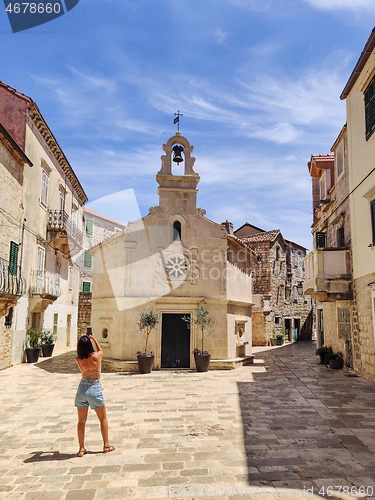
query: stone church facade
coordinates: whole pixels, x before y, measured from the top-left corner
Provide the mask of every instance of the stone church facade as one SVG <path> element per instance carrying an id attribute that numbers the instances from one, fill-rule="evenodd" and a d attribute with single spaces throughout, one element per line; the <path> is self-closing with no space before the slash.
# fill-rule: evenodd
<path id="1" fill-rule="evenodd" d="M 233 235 L 229 235 L 225 224 L 218 224 L 205 217 L 205 211 L 197 207 L 197 188 L 200 178 L 194 167 L 195 159 L 191 155 L 193 147 L 178 131 L 163 147 L 162 166 L 156 177 L 158 185 L 159 205 L 151 208 L 148 215 L 139 220 L 129 223 L 123 231 L 119 232 L 90 250 L 94 261 L 92 296 L 92 326 L 103 347 L 105 365 L 114 370 L 130 370 L 136 368 L 136 353 L 144 349 L 145 337 L 137 328 L 140 313 L 152 309 L 159 314 L 160 321 L 150 338 L 150 348 L 155 355 L 154 368 L 180 367 L 185 368 L 194 367 L 193 348 L 200 348 L 200 333 L 194 324 L 190 330 L 183 318 L 194 317 L 196 307 L 203 304 L 207 307 L 214 322 L 214 332 L 205 339 L 204 349 L 211 353 L 211 368 L 232 368 L 239 362 L 251 361 L 252 331 L 252 279 L 251 270 L 254 264 L 254 252 Z M 176 144 L 179 148 L 184 167 L 183 175 L 172 175 L 172 154 L 176 152 Z"/>

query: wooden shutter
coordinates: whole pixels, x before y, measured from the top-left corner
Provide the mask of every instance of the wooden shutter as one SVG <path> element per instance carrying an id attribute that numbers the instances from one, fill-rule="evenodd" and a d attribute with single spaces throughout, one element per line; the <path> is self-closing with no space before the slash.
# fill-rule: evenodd
<path id="1" fill-rule="evenodd" d="M 84 260 L 84 266 L 87 267 L 91 267 L 92 265 L 92 258 L 91 254 L 87 251 L 85 251 Z"/>
<path id="2" fill-rule="evenodd" d="M 10 243 L 9 270 L 9 273 L 13 274 L 17 274 L 17 269 L 18 253 L 19 249 L 18 244 L 12 241 Z"/>
<path id="3" fill-rule="evenodd" d="M 83 282 L 83 292 L 90 292 L 91 290 L 91 283 L 89 282 Z"/>
<path id="4" fill-rule="evenodd" d="M 365 112 L 366 136 L 366 140 L 370 137 L 375 128 L 375 97 L 374 92 L 375 88 L 375 77 L 374 77 L 364 92 Z"/>
<path id="5" fill-rule="evenodd" d="M 93 221 L 91 220 L 86 220 L 86 234 L 91 235 L 93 234 Z"/>

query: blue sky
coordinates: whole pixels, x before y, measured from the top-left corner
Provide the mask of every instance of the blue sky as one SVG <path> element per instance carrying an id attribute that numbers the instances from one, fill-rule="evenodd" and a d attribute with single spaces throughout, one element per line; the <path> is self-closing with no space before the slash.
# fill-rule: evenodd
<path id="1" fill-rule="evenodd" d="M 127 190 L 124 197 L 108 195 L 133 188 L 142 216 L 148 214 L 148 208 L 158 204 L 156 174 L 159 169 L 162 146 L 175 132 L 174 112 L 182 111 L 181 132 L 194 145 L 195 167 L 200 176 L 198 206 L 206 209 L 208 218 L 220 223 L 228 218 L 237 228 L 247 221 L 266 230 L 281 229 L 284 237 L 310 248 L 312 215 L 311 184 L 306 166 L 311 154 L 328 153 L 345 122 L 345 103 L 338 98 L 374 26 L 375 1 L 368 0 L 80 0 L 79 4 L 64 16 L 39 27 L 13 34 L 4 10 L 0 10 L 0 35 L 3 48 L 0 79 L 35 100 L 79 178 L 91 202 L 106 196 L 105 215 L 123 222 L 138 212 L 125 201 L 134 199 Z"/>

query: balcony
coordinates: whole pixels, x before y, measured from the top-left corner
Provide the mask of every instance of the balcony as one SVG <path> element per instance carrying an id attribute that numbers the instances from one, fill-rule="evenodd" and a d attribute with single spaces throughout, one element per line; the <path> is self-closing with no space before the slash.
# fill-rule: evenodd
<path id="1" fill-rule="evenodd" d="M 83 233 L 68 215 L 65 211 L 57 210 L 49 210 L 48 215 L 47 236 L 47 240 L 54 249 L 59 250 L 66 256 L 70 258 L 77 254 L 81 250 L 83 242 Z"/>
<path id="2" fill-rule="evenodd" d="M 9 266 L 9 262 L 1 258 L 0 259 L 0 315 L 6 314 L 10 307 L 14 306 L 19 298 L 26 292 L 26 282 L 21 273 L 20 265 L 14 268 L 15 273 Z"/>
<path id="3" fill-rule="evenodd" d="M 39 296 L 52 302 L 62 295 L 62 290 L 60 286 L 60 275 L 56 273 L 52 273 L 47 271 L 31 271 L 30 295 Z"/>
<path id="4" fill-rule="evenodd" d="M 333 248 L 328 247 L 315 249 L 305 257 L 305 281 L 303 284 L 303 294 L 311 296 L 319 302 L 328 302 L 338 300 L 350 300 L 352 296 L 351 256 L 349 248 Z"/>

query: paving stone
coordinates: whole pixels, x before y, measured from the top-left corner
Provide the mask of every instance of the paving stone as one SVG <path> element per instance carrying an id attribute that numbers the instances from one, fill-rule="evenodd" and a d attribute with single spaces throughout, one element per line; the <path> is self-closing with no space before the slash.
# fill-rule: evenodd
<path id="1" fill-rule="evenodd" d="M 0 498 L 14 500 L 32 498 L 70 499 L 103 498 L 166 499 L 170 487 L 181 496 L 184 487 L 211 487 L 209 498 L 231 499 L 244 498 L 233 491 L 233 495 L 217 494 L 219 487 L 267 488 L 266 496 L 255 493 L 252 498 L 288 498 L 284 494 L 289 488 L 303 498 L 303 487 L 314 488 L 314 499 L 321 486 L 344 485 L 375 487 L 375 385 L 358 377 L 346 377 L 344 369 L 334 372 L 320 366 L 314 353 L 315 345 L 311 342 L 302 342 L 276 348 L 254 348 L 256 364 L 230 371 L 213 371 L 202 375 L 191 370 L 151 372 L 150 376 L 104 373 L 102 381 L 107 404 L 110 438 L 116 446 L 115 453 L 103 454 L 98 422 L 94 412 L 89 411 L 85 444 L 89 453 L 82 458 L 77 458 L 76 411 L 72 403 L 79 377 L 68 369 L 69 363 L 74 364 L 74 351 L 51 358 L 49 372 L 38 366 L 24 364 L 0 371 L 0 381 L 8 392 L 0 395 L 2 417 L 0 421 L 0 483 L 3 489 Z M 30 386 L 35 390 L 30 399 Z"/>

